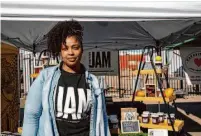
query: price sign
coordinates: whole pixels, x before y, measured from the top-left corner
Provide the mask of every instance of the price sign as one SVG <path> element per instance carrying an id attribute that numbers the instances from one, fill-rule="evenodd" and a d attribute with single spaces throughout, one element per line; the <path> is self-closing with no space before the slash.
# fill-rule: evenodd
<path id="1" fill-rule="evenodd" d="M 139 133 L 140 131 L 139 120 L 121 120 L 121 132 L 124 133 Z"/>

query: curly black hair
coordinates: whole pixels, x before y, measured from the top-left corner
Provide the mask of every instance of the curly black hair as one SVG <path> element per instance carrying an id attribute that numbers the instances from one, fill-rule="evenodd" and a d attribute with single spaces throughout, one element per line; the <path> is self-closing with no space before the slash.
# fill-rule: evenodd
<path id="1" fill-rule="evenodd" d="M 75 36 L 80 43 L 82 48 L 83 32 L 83 28 L 78 21 L 72 20 L 70 21 L 63 21 L 59 22 L 48 32 L 47 37 L 48 51 L 54 56 L 58 56 L 61 50 L 61 46 L 62 44 L 66 45 L 65 41 L 68 36 Z"/>

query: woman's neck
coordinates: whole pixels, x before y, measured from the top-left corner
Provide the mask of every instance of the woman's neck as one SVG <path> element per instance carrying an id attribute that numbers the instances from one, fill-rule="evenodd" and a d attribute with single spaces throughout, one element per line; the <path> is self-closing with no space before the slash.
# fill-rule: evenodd
<path id="1" fill-rule="evenodd" d="M 81 70 L 81 64 L 80 63 L 73 67 L 69 67 L 65 64 L 63 62 L 62 69 L 65 71 L 71 73 L 79 73 Z"/>

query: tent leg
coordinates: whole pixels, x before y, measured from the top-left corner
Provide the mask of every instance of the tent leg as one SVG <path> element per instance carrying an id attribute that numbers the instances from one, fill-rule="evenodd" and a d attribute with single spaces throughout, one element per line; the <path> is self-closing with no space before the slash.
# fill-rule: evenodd
<path id="1" fill-rule="evenodd" d="M 170 119 L 171 125 L 175 136 L 177 136 L 174 126 L 173 122 L 170 117 L 169 107 L 169 103 L 166 102 L 162 89 L 162 82 L 161 84 L 162 80 L 161 82 L 161 77 L 156 71 L 155 64 L 154 66 L 153 58 L 150 58 L 151 63 L 152 67 L 154 70 L 155 76 L 156 74 L 156 79 L 157 79 L 160 91 L 163 98 L 163 100 L 166 106 L 168 106 L 168 116 Z M 153 48 L 152 49 L 153 51 Z"/>
<path id="2" fill-rule="evenodd" d="M 120 75 L 121 77 L 120 72 L 121 74 L 120 69 L 120 63 L 118 65 L 118 74 L 119 86 L 119 90 L 118 88 L 119 94 L 119 98 L 122 98 L 123 97 L 121 93 L 121 88 L 120 90 L 121 86 L 121 80 Z M 118 62 L 120 62 L 119 56 L 120 55 L 118 50 Z"/>

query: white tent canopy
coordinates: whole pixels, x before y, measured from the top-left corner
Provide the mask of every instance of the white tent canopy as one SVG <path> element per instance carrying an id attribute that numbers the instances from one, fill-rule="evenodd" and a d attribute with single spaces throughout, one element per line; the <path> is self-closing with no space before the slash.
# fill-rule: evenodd
<path id="1" fill-rule="evenodd" d="M 110 0 L 109 2 L 104 0 L 96 2 L 88 1 L 73 1 L 67 2 L 66 0 L 52 1 L 44 1 L 40 0 L 28 1 L 18 1 L 2 0 L 2 18 L 5 19 L 14 20 L 18 19 L 25 20 L 23 19 L 32 20 L 38 20 L 39 18 L 43 20 L 65 20 L 73 17 L 83 21 L 87 19 L 90 20 L 103 20 L 107 19 L 112 20 L 122 20 L 126 21 L 131 20 L 135 20 L 164 19 L 173 19 L 194 17 L 201 17 L 201 4 L 200 0 L 194 1 L 193 2 L 180 0 L 168 2 L 167 0 L 164 1 L 162 0 L 155 1 L 151 0 L 142 0 L 137 2 L 127 1 L 122 1 Z"/>
<path id="2" fill-rule="evenodd" d="M 138 49 L 148 45 L 156 45 L 156 43 L 165 46 L 187 40 L 193 37 L 197 37 L 201 35 L 201 2 L 188 3 L 186 2 L 159 2 L 155 3 L 151 2 L 139 2 L 135 3 L 131 2 L 114 2 L 102 2 L 73 2 L 69 3 L 57 2 L 41 3 L 37 2 L 2 2 L 2 19 L 1 24 L 2 28 L 1 31 L 2 40 L 10 42 L 17 46 L 38 52 L 47 48 L 45 36 L 50 29 L 60 20 L 73 19 L 79 20 L 84 27 L 84 48 L 87 49 L 92 48 L 119 49 Z"/>
<path id="3" fill-rule="evenodd" d="M 182 42 L 180 39 L 187 40 L 193 37 L 201 35 L 201 21 L 193 20 L 176 20 L 172 21 L 159 21 L 137 22 L 80 22 L 84 27 L 84 47 L 85 49 L 89 48 L 93 48 L 97 47 L 109 49 L 138 49 L 148 45 L 156 45 L 156 40 L 160 41 L 162 40 L 166 42 L 164 45 L 169 45 L 173 43 Z M 45 34 L 57 23 L 48 21 L 44 22 L 36 21 L 2 21 L 2 30 L 1 34 L 2 36 L 2 40 L 10 42 L 19 47 L 25 48 L 33 51 L 35 45 L 35 51 L 37 52 L 47 48 Z M 187 32 L 185 30 L 188 28 Z M 194 23 L 197 22 L 197 24 Z"/>

